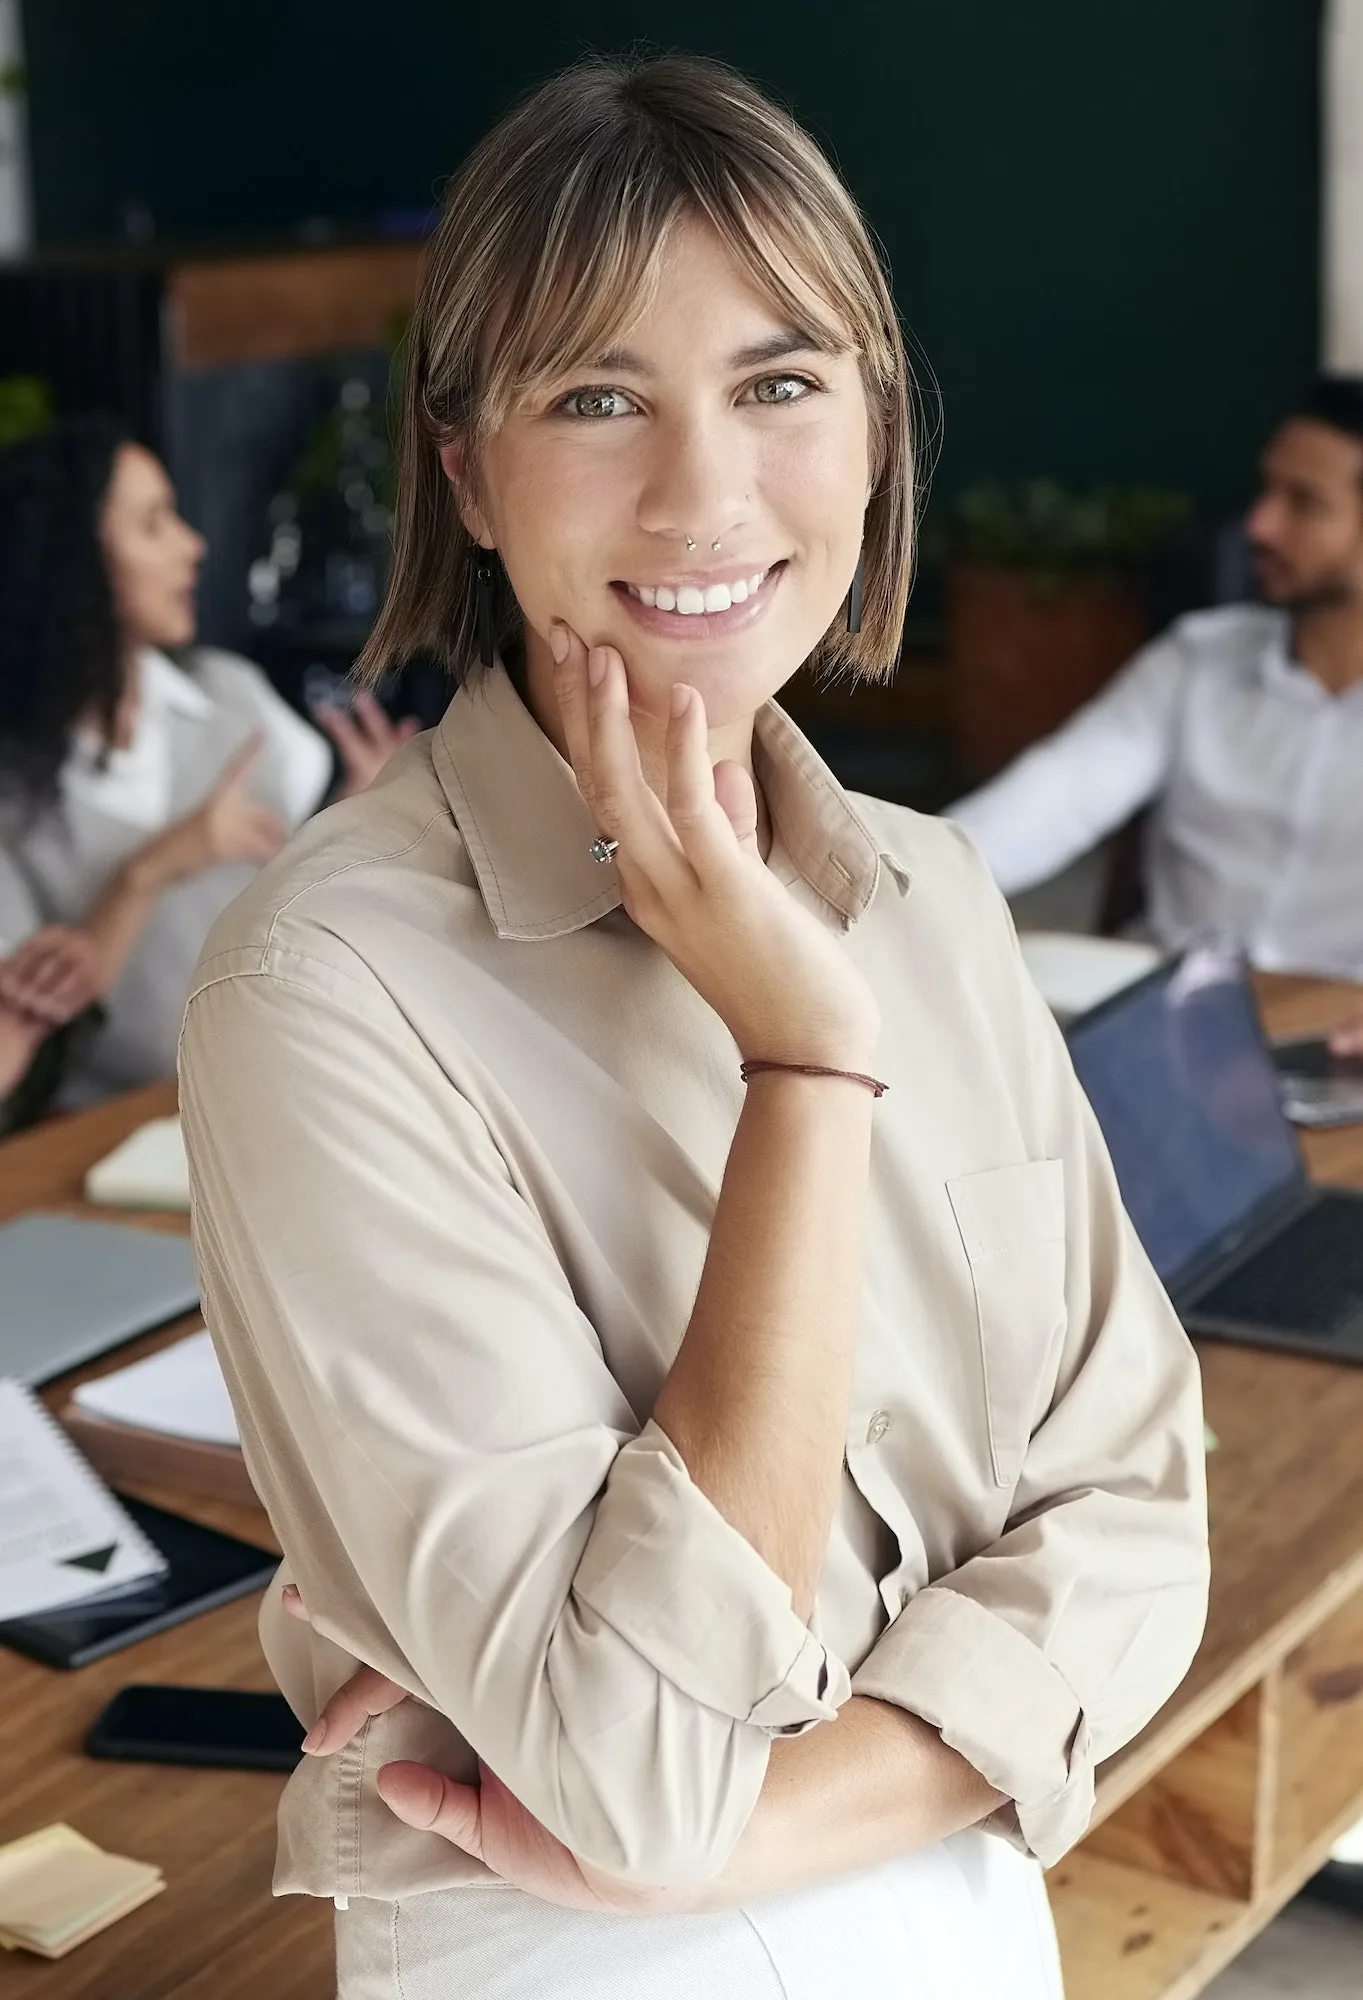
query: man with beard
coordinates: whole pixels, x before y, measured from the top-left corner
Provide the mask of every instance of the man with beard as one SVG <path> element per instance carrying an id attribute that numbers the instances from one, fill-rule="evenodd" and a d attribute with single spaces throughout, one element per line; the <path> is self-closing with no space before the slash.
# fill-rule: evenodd
<path id="1" fill-rule="evenodd" d="M 1174 949 L 1211 928 L 1233 936 L 1257 966 L 1363 980 L 1363 378 L 1319 378 L 1270 439 L 1261 464 L 1261 489 L 1245 520 L 1262 600 L 1187 616 L 1142 650 L 1092 702 L 998 777 L 951 808 L 1008 894 L 1031 887 L 1069 864 L 1145 806 L 1151 808 L 1145 839 L 1146 923 L 1160 943 Z"/>

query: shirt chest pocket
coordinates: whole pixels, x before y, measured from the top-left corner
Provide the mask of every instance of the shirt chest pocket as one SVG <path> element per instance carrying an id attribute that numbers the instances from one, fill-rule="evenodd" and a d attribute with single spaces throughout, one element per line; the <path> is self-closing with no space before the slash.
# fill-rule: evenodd
<path id="1" fill-rule="evenodd" d="M 1065 1287 L 1066 1259 L 1063 1161 L 1046 1159 L 974 1173 L 948 1181 L 947 1190 L 973 1280 L 993 1473 L 998 1486 L 1012 1487 L 1019 1477 L 1044 1383 L 1048 1381 L 1066 1321 Z"/>

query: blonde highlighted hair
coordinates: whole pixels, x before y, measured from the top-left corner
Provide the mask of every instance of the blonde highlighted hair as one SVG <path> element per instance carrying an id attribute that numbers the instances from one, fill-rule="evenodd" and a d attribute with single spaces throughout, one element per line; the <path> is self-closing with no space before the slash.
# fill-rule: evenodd
<path id="1" fill-rule="evenodd" d="M 475 544 L 464 526 L 437 450 L 459 441 L 471 490 L 476 490 L 478 449 L 524 396 L 565 377 L 619 342 L 647 306 L 671 227 L 681 217 L 703 217 L 785 321 L 858 355 L 869 411 L 872 487 L 864 524 L 864 600 L 860 632 L 848 635 L 840 614 L 810 664 L 867 678 L 887 678 L 897 661 L 912 566 L 914 505 L 909 369 L 888 285 L 857 205 L 822 152 L 793 119 L 727 66 L 674 55 L 642 64 L 589 60 L 553 78 L 510 112 L 477 146 L 452 181 L 425 265 L 405 347 L 394 558 L 385 600 L 356 671 L 368 680 L 415 653 L 434 654 L 461 680 L 476 663 Z M 518 635 L 521 616 L 497 563 L 496 641 L 500 647 Z M 812 326 L 810 300 L 791 285 L 793 270 L 822 308 Z"/>

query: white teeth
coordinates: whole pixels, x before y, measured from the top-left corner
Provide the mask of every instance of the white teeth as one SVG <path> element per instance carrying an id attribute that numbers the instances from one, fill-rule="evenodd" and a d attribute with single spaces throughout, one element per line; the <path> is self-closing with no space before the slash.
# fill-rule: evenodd
<path id="1" fill-rule="evenodd" d="M 745 579 L 738 579 L 730 584 L 714 584 L 702 589 L 693 585 L 682 585 L 675 590 L 665 585 L 654 587 L 627 585 L 630 594 L 647 606 L 684 616 L 721 613 L 746 601 L 760 590 L 770 572 L 762 569 Z"/>

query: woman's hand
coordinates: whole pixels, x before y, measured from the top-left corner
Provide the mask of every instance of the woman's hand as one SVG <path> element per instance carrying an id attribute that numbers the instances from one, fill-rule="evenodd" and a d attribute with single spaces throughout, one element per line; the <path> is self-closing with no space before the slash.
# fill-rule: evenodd
<path id="1" fill-rule="evenodd" d="M 460 1783 L 419 1762 L 399 1761 L 382 1766 L 377 1779 L 378 1792 L 395 1816 L 414 1828 L 436 1834 L 487 1865 L 494 1874 L 526 1893 L 559 1907 L 653 1914 L 692 1907 L 686 1893 L 642 1888 L 620 1883 L 581 1862 L 532 1816 L 480 1760 L 478 1785 Z M 369 1720 L 410 1698 L 404 1689 L 374 1669 L 361 1666 L 329 1700 L 303 1743 L 310 1755 L 329 1755 L 347 1745 Z M 296 1586 L 283 1587 L 283 1606 L 306 1623 L 307 1614 Z"/>
<path id="2" fill-rule="evenodd" d="M 134 858 L 133 869 L 153 892 L 194 876 L 222 863 L 246 862 L 264 866 L 284 845 L 289 832 L 277 815 L 250 797 L 249 780 L 266 744 L 263 732 L 257 732 L 234 754 L 201 804 L 154 839 Z"/>
<path id="3" fill-rule="evenodd" d="M 43 1027 L 44 1032 L 69 1022 L 99 998 L 107 986 L 104 958 L 95 940 L 81 929 L 50 925 L 28 939 L 0 964 L 0 1002 Z"/>
<path id="4" fill-rule="evenodd" d="M 645 779 L 631 718 L 625 663 L 613 648 L 588 648 L 565 625 L 552 628 L 556 689 L 575 776 L 601 835 L 620 843 L 615 859 L 629 916 L 654 940 L 730 1029 L 742 1058 L 867 1068 L 879 1031 L 879 1009 L 868 986 L 832 933 L 785 891 L 763 864 L 758 851 L 756 796 L 749 772 L 729 761 L 711 767 L 704 704 L 696 689 L 677 684 L 666 739 L 666 802 L 660 801 Z"/>
<path id="5" fill-rule="evenodd" d="M 1328 1038 L 1330 1050 L 1334 1055 L 1344 1057 L 1363 1057 L 1363 1012 L 1341 1021 L 1330 1033 Z"/>
<path id="6" fill-rule="evenodd" d="M 314 719 L 335 745 L 341 760 L 344 774 L 336 797 L 350 797 L 366 788 L 398 748 L 422 728 L 418 719 L 408 717 L 395 725 L 375 697 L 363 689 L 355 695 L 349 709 L 331 702 L 317 703 L 313 709 Z"/>

